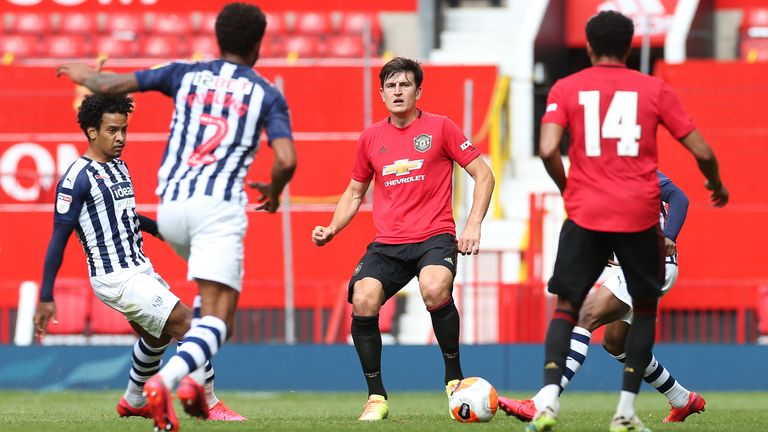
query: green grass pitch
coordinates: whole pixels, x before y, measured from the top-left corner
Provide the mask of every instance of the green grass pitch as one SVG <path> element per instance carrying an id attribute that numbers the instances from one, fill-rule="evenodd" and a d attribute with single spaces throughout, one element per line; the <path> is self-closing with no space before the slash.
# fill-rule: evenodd
<path id="1" fill-rule="evenodd" d="M 226 403 L 251 419 L 243 423 L 204 422 L 188 418 L 180 410 L 181 431 L 332 431 L 365 430 L 414 431 L 523 431 L 526 425 L 500 412 L 489 424 L 459 424 L 448 417 L 445 394 L 437 393 L 413 393 L 391 392 L 390 397 L 390 418 L 382 422 L 365 424 L 356 421 L 364 402 L 364 393 L 252 393 L 220 392 Z M 121 419 L 116 416 L 114 406 L 120 396 L 119 392 L 78 392 L 44 393 L 5 391 L 0 393 L 0 428 L 3 432 L 20 431 L 70 432 L 81 431 L 152 431 L 150 420 L 134 418 Z M 691 417 L 683 424 L 664 424 L 660 421 L 668 414 L 665 398 L 645 388 L 638 401 L 638 413 L 652 431 L 768 431 L 768 392 L 742 393 L 704 392 L 703 396 L 707 399 L 706 412 Z M 564 393 L 557 431 L 606 431 L 618 397 L 618 393 L 574 393 Z M 522 394 L 512 394 L 513 398 L 527 396 Z"/>

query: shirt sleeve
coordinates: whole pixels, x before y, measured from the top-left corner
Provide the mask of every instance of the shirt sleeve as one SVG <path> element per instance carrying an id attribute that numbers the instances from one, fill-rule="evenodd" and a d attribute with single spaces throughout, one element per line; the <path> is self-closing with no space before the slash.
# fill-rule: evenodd
<path id="1" fill-rule="evenodd" d="M 182 70 L 186 67 L 187 63 L 173 62 L 148 69 L 136 71 L 135 75 L 141 92 L 154 90 L 159 91 L 168 96 L 173 96 L 180 85 L 180 77 L 183 76 Z"/>
<path id="2" fill-rule="evenodd" d="M 547 99 L 547 103 L 545 113 L 542 119 L 542 123 L 555 123 L 560 125 L 565 128 L 568 128 L 568 118 L 565 107 L 565 93 L 560 80 L 551 89 Z"/>
<path id="3" fill-rule="evenodd" d="M 352 179 L 362 183 L 369 182 L 373 177 L 373 169 L 368 152 L 368 141 L 365 133 L 362 133 L 359 138 L 356 147 L 352 170 Z"/>
<path id="4" fill-rule="evenodd" d="M 480 155 L 480 153 L 477 148 L 473 146 L 470 139 L 466 138 L 456 123 L 447 118 L 443 123 L 443 147 L 450 158 L 458 163 L 463 168 Z"/>
<path id="5" fill-rule="evenodd" d="M 39 297 L 39 302 L 54 302 L 53 289 L 55 279 L 63 259 L 63 254 L 68 240 L 74 228 L 73 225 L 54 223 L 54 230 L 46 252 L 44 264 L 43 275 Z"/>
<path id="6" fill-rule="evenodd" d="M 679 234 L 685 221 L 689 204 L 689 200 L 683 191 L 678 188 L 671 180 L 659 172 L 660 185 L 661 189 L 661 200 L 669 204 L 667 212 L 667 216 L 664 228 L 664 236 L 676 242 Z"/>
<path id="7" fill-rule="evenodd" d="M 79 217 L 83 204 L 89 193 L 89 184 L 85 175 L 78 175 L 74 181 L 67 177 L 63 178 L 57 186 L 56 193 L 56 201 L 54 211 L 54 223 L 68 225 L 74 227 L 78 224 Z"/>
<path id="8" fill-rule="evenodd" d="M 680 100 L 668 84 L 662 81 L 659 97 L 659 104 L 658 108 L 661 121 L 673 137 L 679 140 L 686 136 L 696 128 L 690 116 L 684 108 Z"/>
<path id="9" fill-rule="evenodd" d="M 139 221 L 139 227 L 141 231 L 146 232 L 151 235 L 157 237 L 159 230 L 156 221 L 146 216 L 141 214 L 137 214 Z"/>
<path id="10" fill-rule="evenodd" d="M 274 96 L 266 111 L 265 122 L 265 131 L 267 135 L 269 144 L 273 140 L 279 138 L 292 138 L 289 109 L 286 101 L 283 95 L 278 91 L 274 89 Z"/>

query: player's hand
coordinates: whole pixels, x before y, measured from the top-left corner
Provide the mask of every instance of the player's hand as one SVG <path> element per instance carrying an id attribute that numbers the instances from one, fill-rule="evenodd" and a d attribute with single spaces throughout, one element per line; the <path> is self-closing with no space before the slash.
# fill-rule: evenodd
<path id="1" fill-rule="evenodd" d="M 666 254 L 666 256 L 673 256 L 676 252 L 676 244 L 674 241 L 670 239 L 665 237 L 664 239 Z"/>
<path id="2" fill-rule="evenodd" d="M 729 194 L 722 182 L 715 185 L 711 184 L 711 183 L 708 179 L 705 183 L 705 188 L 711 191 L 710 198 L 711 201 L 715 207 L 724 207 L 728 202 L 729 198 Z"/>
<path id="3" fill-rule="evenodd" d="M 459 238 L 457 248 L 458 246 L 458 252 L 463 255 L 478 254 L 480 249 L 480 224 L 468 222 Z"/>
<path id="4" fill-rule="evenodd" d="M 101 60 L 96 69 L 82 62 L 76 63 L 68 63 L 60 65 L 56 70 L 56 76 L 67 75 L 74 83 L 82 85 L 86 79 L 92 75 L 99 73 L 100 69 L 103 64 Z"/>
<path id="5" fill-rule="evenodd" d="M 332 240 L 336 233 L 330 226 L 326 227 L 322 226 L 316 226 L 312 232 L 312 241 L 318 246 L 323 246 L 328 243 Z"/>
<path id="6" fill-rule="evenodd" d="M 35 332 L 35 337 L 41 338 L 46 334 L 48 322 L 50 321 L 54 324 L 58 324 L 56 313 L 56 307 L 55 302 L 38 302 L 34 315 L 33 320 Z"/>
<path id="7" fill-rule="evenodd" d="M 258 206 L 257 205 L 256 210 L 264 210 L 270 213 L 275 213 L 279 207 L 280 203 L 279 196 L 274 196 L 271 183 L 253 182 L 248 182 L 248 186 L 258 190 L 261 194 L 257 201 L 262 204 Z"/>

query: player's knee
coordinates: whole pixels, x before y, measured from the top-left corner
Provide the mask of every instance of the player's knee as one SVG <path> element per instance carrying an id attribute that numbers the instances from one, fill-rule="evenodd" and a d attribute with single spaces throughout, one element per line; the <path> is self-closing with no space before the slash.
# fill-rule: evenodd
<path id="1" fill-rule="evenodd" d="M 622 346 L 615 341 L 611 341 L 606 338 L 605 337 L 602 345 L 605 350 L 615 357 L 621 355 L 625 351 L 623 346 Z"/>
<path id="2" fill-rule="evenodd" d="M 585 329 L 591 332 L 598 328 L 600 325 L 600 316 L 596 312 L 594 308 L 588 308 L 584 307 L 580 312 L 578 321 L 577 326 Z"/>
<path id="3" fill-rule="evenodd" d="M 353 310 L 355 314 L 363 316 L 368 316 L 377 314 L 381 306 L 382 299 L 380 289 L 376 289 L 369 284 L 366 284 L 361 281 L 357 281 L 353 287 L 353 294 L 352 298 Z"/>
<path id="4" fill-rule="evenodd" d="M 433 308 L 445 302 L 451 295 L 451 285 L 439 280 L 424 281 L 423 283 L 420 281 L 422 297 L 427 308 Z"/>

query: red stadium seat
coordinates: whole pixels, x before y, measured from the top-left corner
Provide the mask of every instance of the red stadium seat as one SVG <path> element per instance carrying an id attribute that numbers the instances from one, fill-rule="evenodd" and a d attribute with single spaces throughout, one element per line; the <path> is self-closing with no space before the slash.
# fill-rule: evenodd
<path id="1" fill-rule="evenodd" d="M 346 12 L 342 14 L 339 27 L 339 34 L 359 35 L 363 34 L 365 22 L 368 21 L 370 26 L 372 40 L 377 43 L 381 38 L 381 27 L 377 16 L 373 14 L 361 12 Z"/>
<path id="2" fill-rule="evenodd" d="M 199 25 L 197 28 L 197 32 L 207 34 L 215 34 L 215 23 L 217 14 L 213 13 L 201 13 Z"/>
<path id="3" fill-rule="evenodd" d="M 149 31 L 156 34 L 177 35 L 185 35 L 192 32 L 192 24 L 191 15 L 178 13 L 163 13 L 159 12 L 154 14 Z"/>
<path id="4" fill-rule="evenodd" d="M 188 44 L 188 51 L 193 56 L 218 56 L 219 50 L 215 36 L 211 35 L 201 35 L 199 36 L 195 36 L 189 39 Z"/>
<path id="5" fill-rule="evenodd" d="M 90 295 L 90 314 L 89 329 L 91 334 L 133 334 L 134 332 L 129 323 L 122 314 L 111 308 L 105 305 L 94 295 Z"/>
<path id="6" fill-rule="evenodd" d="M 282 57 L 286 54 L 283 47 L 284 43 L 283 41 L 284 37 L 273 35 L 265 35 L 265 37 L 261 44 L 260 50 L 259 54 L 260 58 L 277 58 Z"/>
<path id="7" fill-rule="evenodd" d="M 265 33 L 271 35 L 280 35 L 285 34 L 287 30 L 285 18 L 282 13 L 266 13 L 267 26 Z"/>
<path id="8" fill-rule="evenodd" d="M 326 40 L 326 51 L 325 53 L 327 57 L 350 58 L 360 58 L 364 56 L 364 44 L 360 35 L 342 35 L 330 37 Z M 376 51 L 371 50 L 370 54 L 373 55 Z"/>
<path id="9" fill-rule="evenodd" d="M 139 34 L 144 32 L 144 15 L 128 13 L 112 13 L 106 15 L 105 27 L 105 31 L 122 39 L 127 39 L 134 38 Z"/>
<path id="10" fill-rule="evenodd" d="M 43 41 L 42 51 L 45 56 L 53 58 L 80 58 L 90 56 L 91 52 L 90 47 L 84 35 L 71 35 L 53 35 L 46 37 Z"/>
<path id="11" fill-rule="evenodd" d="M 755 38 L 742 40 L 740 45 L 741 57 L 742 59 L 752 63 L 755 62 L 764 62 L 768 61 L 768 38 Z"/>
<path id="12" fill-rule="evenodd" d="M 297 12 L 295 16 L 294 31 L 296 33 L 308 35 L 323 35 L 331 32 L 332 28 L 330 17 L 327 13 L 317 12 Z"/>
<path id="13" fill-rule="evenodd" d="M 50 15 L 43 13 L 23 12 L 13 15 L 11 32 L 25 34 L 33 34 L 37 35 L 51 32 L 51 24 Z"/>
<path id="14" fill-rule="evenodd" d="M 319 56 L 321 53 L 321 46 L 319 38 L 317 36 L 309 35 L 291 35 L 284 38 L 283 50 L 286 55 L 293 54 L 301 58 L 311 58 Z"/>
<path id="15" fill-rule="evenodd" d="M 97 17 L 95 14 L 82 12 L 69 12 L 60 14 L 59 22 L 57 30 L 61 33 L 76 34 L 91 34 L 97 32 L 99 29 Z"/>
<path id="16" fill-rule="evenodd" d="M 87 279 L 74 279 L 60 278 L 55 283 L 55 298 L 57 310 L 57 316 L 58 324 L 49 323 L 48 332 L 52 334 L 84 334 L 89 314 L 89 306 L 90 298 L 94 296 L 89 283 Z"/>
<path id="17" fill-rule="evenodd" d="M 186 53 L 182 51 L 182 46 L 179 37 L 175 36 L 164 36 L 155 35 L 142 38 L 140 42 L 140 55 L 147 57 L 172 58 L 185 55 Z"/>
<path id="18" fill-rule="evenodd" d="M 37 37 L 32 35 L 0 35 L 0 55 L 4 55 L 8 53 L 12 54 L 18 57 L 35 57 L 39 52 L 39 41 Z"/>
<path id="19" fill-rule="evenodd" d="M 110 36 L 103 36 L 96 39 L 94 50 L 96 55 L 106 55 L 110 57 L 123 58 L 134 57 L 136 53 L 136 48 L 134 43 L 132 40 L 120 39 L 114 38 Z"/>

